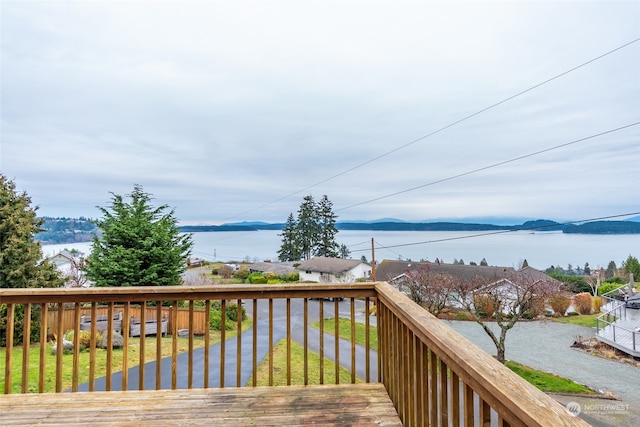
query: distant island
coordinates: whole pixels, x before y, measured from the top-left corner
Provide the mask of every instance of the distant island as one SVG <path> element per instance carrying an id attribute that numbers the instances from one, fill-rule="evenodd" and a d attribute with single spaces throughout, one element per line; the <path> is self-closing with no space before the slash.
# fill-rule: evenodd
<path id="1" fill-rule="evenodd" d="M 501 225 L 444 221 L 438 222 L 371 221 L 337 222 L 335 227 L 339 230 L 405 231 L 504 231 L 558 232 L 576 234 L 594 234 L 598 235 L 617 234 L 640 234 L 640 222 L 628 220 L 622 221 L 597 221 L 580 224 L 570 224 L 541 219 L 533 221 L 526 221 L 519 225 Z M 86 218 L 58 218 L 44 217 L 43 231 L 37 234 L 34 238 L 44 244 L 56 244 L 89 242 L 98 230 L 93 222 Z M 263 230 L 282 230 L 284 223 L 248 222 L 217 225 L 195 225 L 181 226 L 180 230 L 185 233 L 208 232 L 243 232 Z"/>

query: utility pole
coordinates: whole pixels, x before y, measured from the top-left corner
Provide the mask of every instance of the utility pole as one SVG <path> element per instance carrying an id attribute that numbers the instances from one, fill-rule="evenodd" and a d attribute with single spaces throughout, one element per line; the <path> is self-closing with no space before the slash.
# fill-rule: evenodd
<path id="1" fill-rule="evenodd" d="M 374 238 L 371 238 L 371 242 L 372 260 L 372 281 L 376 282 L 376 266 L 375 255 L 374 242 Z"/>

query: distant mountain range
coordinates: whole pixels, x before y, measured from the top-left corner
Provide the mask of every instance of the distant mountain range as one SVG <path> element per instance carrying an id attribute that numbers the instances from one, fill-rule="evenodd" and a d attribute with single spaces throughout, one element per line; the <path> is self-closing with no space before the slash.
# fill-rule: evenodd
<path id="1" fill-rule="evenodd" d="M 508 225 L 513 219 L 501 218 L 494 223 L 482 222 L 455 221 L 407 222 L 393 218 L 388 218 L 370 221 L 353 220 L 336 222 L 336 229 L 341 230 L 406 231 L 472 231 L 525 230 L 533 232 L 556 232 L 586 234 L 640 234 L 640 216 L 622 221 L 595 221 L 582 224 L 571 224 L 542 219 L 525 221 L 516 225 L 512 223 Z M 36 234 L 35 238 L 45 244 L 58 244 L 90 241 L 97 230 L 92 221 L 85 218 L 55 218 L 45 217 L 43 232 Z M 187 225 L 179 227 L 182 232 L 223 232 L 269 230 L 282 230 L 284 223 L 270 223 L 258 221 L 246 221 L 219 225 Z"/>
<path id="2" fill-rule="evenodd" d="M 581 224 L 569 224 L 548 220 L 542 220 L 526 221 L 517 225 L 502 225 L 486 223 L 452 222 L 448 221 L 428 222 L 406 222 L 401 220 L 391 219 L 368 221 L 338 221 L 335 226 L 339 230 L 363 230 L 386 231 L 483 231 L 506 230 L 553 231 L 567 233 L 594 234 L 640 234 L 640 217 L 635 221 L 630 220 L 620 221 L 598 221 Z M 180 229 L 185 232 L 238 231 L 279 230 L 283 229 L 284 223 L 246 222 L 224 224 L 219 226 L 209 225 L 184 226 Z"/>

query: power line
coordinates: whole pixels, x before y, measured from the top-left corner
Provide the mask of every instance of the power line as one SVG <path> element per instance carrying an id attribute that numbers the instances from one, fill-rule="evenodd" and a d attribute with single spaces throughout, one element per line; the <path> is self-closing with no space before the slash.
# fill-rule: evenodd
<path id="1" fill-rule="evenodd" d="M 535 230 L 546 228 L 551 228 L 566 225 L 581 223 L 585 223 L 629 216 L 636 215 L 640 215 L 640 211 L 628 213 L 581 220 L 569 221 L 561 223 L 556 223 L 548 225 L 512 228 L 507 230 L 502 230 L 470 235 L 466 235 L 454 237 L 417 242 L 385 246 L 376 247 L 376 249 L 385 249 L 401 247 L 414 246 L 432 243 L 436 243 L 480 237 L 509 233 L 518 231 Z M 365 250 L 355 250 L 352 252 L 360 252 Z"/>
<path id="2" fill-rule="evenodd" d="M 616 128 L 605 131 L 575 140 L 534 152 L 496 163 L 469 171 L 433 181 L 428 183 L 402 190 L 389 194 L 361 202 L 337 209 L 336 212 L 346 210 L 358 206 L 366 204 L 409 192 L 444 182 L 473 174 L 500 166 L 520 160 L 538 155 L 579 143 L 601 136 L 635 126 L 640 124 L 639 121 Z"/>
<path id="3" fill-rule="evenodd" d="M 240 213 L 234 216 L 226 218 L 223 221 L 243 216 L 249 213 L 256 211 L 300 193 L 337 178 L 362 167 L 374 162 L 423 140 L 427 139 L 450 128 L 490 110 L 562 77 L 610 55 L 638 42 L 640 38 L 637 38 L 628 42 L 563 72 L 545 80 L 517 93 L 468 115 L 429 133 L 408 142 L 395 148 L 329 177 L 291 193 L 261 205 L 257 207 Z"/>

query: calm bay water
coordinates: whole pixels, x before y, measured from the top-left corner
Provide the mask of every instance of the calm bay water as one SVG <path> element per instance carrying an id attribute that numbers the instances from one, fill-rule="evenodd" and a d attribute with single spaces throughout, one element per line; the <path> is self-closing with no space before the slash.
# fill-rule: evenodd
<path id="1" fill-rule="evenodd" d="M 545 269 L 552 265 L 566 268 L 568 264 L 583 267 L 587 261 L 591 268 L 606 267 L 612 259 L 618 266 L 630 255 L 640 258 L 640 235 L 597 235 L 565 234 L 558 232 L 514 232 L 495 234 L 462 232 L 368 231 L 339 231 L 337 243 L 347 245 L 351 251 L 351 258 L 359 258 L 364 255 L 368 261 L 372 260 L 371 239 L 375 240 L 375 257 L 378 262 L 384 259 L 409 259 L 417 261 L 423 259 L 433 261 L 437 258 L 447 263 L 462 259 L 467 264 L 473 261 L 479 263 L 484 257 L 490 265 L 517 267 L 526 259 L 530 266 L 540 269 Z M 266 230 L 250 232 L 225 232 L 193 233 L 193 256 L 209 260 L 230 261 L 248 261 L 276 260 L 281 241 L 277 231 Z M 90 252 L 90 243 L 43 245 L 43 255 L 50 256 L 65 248 L 70 249 L 75 248 L 86 253 Z"/>

